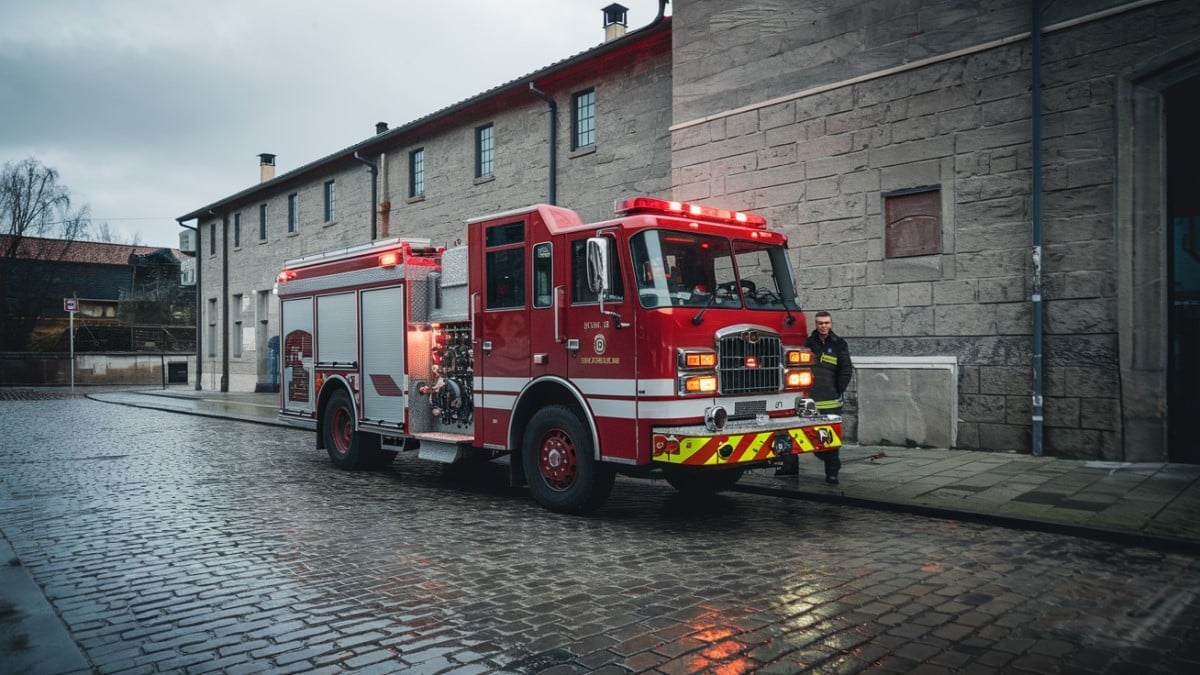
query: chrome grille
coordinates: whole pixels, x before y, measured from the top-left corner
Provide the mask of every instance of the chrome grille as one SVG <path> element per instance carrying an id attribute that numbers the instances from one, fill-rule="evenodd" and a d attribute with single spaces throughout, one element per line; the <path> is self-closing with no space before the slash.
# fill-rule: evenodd
<path id="1" fill-rule="evenodd" d="M 782 350 L 780 337 L 773 333 L 747 328 L 719 335 L 717 339 L 719 390 L 723 395 L 778 391 L 782 384 L 781 354 Z M 754 366 L 748 365 L 753 360 Z"/>
<path id="2" fill-rule="evenodd" d="M 761 414 L 767 414 L 767 404 L 765 400 L 754 400 L 750 401 L 735 401 L 733 417 L 752 417 Z"/>

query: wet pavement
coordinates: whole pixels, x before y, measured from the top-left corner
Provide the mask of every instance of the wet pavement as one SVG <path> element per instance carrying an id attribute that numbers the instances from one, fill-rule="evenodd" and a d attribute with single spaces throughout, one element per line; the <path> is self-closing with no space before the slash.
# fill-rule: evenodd
<path id="1" fill-rule="evenodd" d="M 10 561 L 0 589 L 0 673 L 309 672 L 453 673 L 944 672 L 1196 672 L 1200 665 L 1200 566 L 1193 523 L 1170 524 L 1195 508 L 1195 474 L 1174 465 L 1108 465 L 1001 454 L 891 448 L 847 448 L 840 486 L 824 485 L 820 462 L 806 457 L 800 478 L 777 479 L 764 470 L 748 476 L 739 492 L 706 501 L 685 500 L 663 483 L 620 479 L 608 504 L 591 519 L 555 515 L 535 505 L 524 490 L 508 488 L 502 466 L 464 473 L 402 455 L 387 472 L 344 472 L 333 469 L 308 432 L 275 426 L 274 395 L 170 391 L 106 391 L 48 401 L 0 395 L 0 562 Z M 1116 518 L 1104 512 L 1125 503 L 1142 506 L 1136 517 Z"/>
<path id="2" fill-rule="evenodd" d="M 981 451 L 850 445 L 840 451 L 844 464 L 837 487 L 824 484 L 822 464 L 814 458 L 802 458 L 799 477 L 775 477 L 772 470 L 751 470 L 739 484 L 738 490 L 797 497 L 859 507 L 894 510 L 1103 539 L 1118 543 L 1200 554 L 1200 465 L 1090 461 Z M 191 414 L 285 426 L 276 417 L 279 394 L 234 392 L 228 393 L 179 389 L 101 392 L 87 394 L 99 401 Z"/>

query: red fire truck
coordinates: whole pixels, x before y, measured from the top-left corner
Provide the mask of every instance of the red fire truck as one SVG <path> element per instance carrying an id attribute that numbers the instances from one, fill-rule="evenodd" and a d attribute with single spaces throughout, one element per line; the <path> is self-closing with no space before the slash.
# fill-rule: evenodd
<path id="1" fill-rule="evenodd" d="M 808 395 L 813 354 L 802 347 L 807 332 L 788 261 L 785 235 L 769 230 L 760 215 L 641 197 L 618 200 L 613 220 L 586 225 L 573 210 L 542 204 L 467 221 L 467 245 L 443 249 L 419 239 L 391 239 L 288 261 L 278 280 L 282 333 L 281 419 L 316 430 L 316 442 L 340 469 L 387 466 L 399 451 L 415 450 L 419 458 L 450 464 L 508 457 L 513 484 L 528 484 L 534 499 L 551 510 L 575 513 L 593 511 L 608 497 L 616 474 L 662 478 L 683 493 L 713 493 L 733 486 L 748 468 L 769 466 L 785 454 L 834 450 L 841 445 L 841 417 L 820 415 Z"/>

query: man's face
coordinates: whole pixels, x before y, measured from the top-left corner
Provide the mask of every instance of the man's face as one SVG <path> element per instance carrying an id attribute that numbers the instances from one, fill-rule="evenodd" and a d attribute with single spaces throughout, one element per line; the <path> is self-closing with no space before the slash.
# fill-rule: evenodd
<path id="1" fill-rule="evenodd" d="M 827 337 L 832 327 L 832 321 L 831 317 L 823 317 L 816 317 L 816 328 L 819 334 L 823 337 Z"/>

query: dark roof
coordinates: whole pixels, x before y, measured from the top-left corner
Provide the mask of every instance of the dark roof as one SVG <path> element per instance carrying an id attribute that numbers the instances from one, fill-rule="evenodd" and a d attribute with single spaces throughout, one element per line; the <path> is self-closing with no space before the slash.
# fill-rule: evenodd
<path id="1" fill-rule="evenodd" d="M 17 259 L 46 260 L 60 260 L 64 262 L 118 266 L 125 267 L 135 264 L 132 260 L 132 256 L 141 256 L 145 259 L 156 258 L 156 262 L 165 263 L 173 262 L 177 264 L 182 257 L 180 250 L 148 246 L 138 246 L 76 240 L 67 240 L 32 237 L 22 237 L 18 244 Z M 0 251 L 7 251 L 13 239 L 12 235 L 0 235 Z M 174 261 L 168 260 L 163 256 L 170 256 Z"/>
<path id="2" fill-rule="evenodd" d="M 664 15 L 666 0 L 660 0 L 660 12 L 653 22 L 622 37 L 604 43 L 529 74 L 498 86 L 403 125 L 373 136 L 365 140 L 269 180 L 258 184 L 178 217 L 179 222 L 197 219 L 230 207 L 268 188 L 273 189 L 284 183 L 315 171 L 335 161 L 354 161 L 355 154 L 362 153 L 368 156 L 399 141 L 406 134 L 473 107 L 514 93 L 525 92 L 538 81 L 551 76 L 563 74 L 585 63 L 628 50 L 633 51 L 648 38 L 670 33 L 671 17 Z"/>

